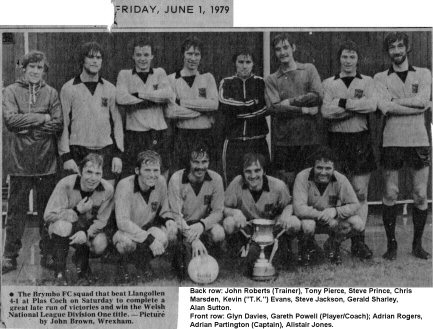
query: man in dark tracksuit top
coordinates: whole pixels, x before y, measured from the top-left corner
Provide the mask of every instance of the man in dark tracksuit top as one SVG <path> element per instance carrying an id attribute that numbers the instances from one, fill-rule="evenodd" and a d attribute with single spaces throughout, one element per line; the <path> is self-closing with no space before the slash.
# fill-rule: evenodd
<path id="1" fill-rule="evenodd" d="M 225 185 L 228 186 L 234 177 L 241 173 L 242 169 L 242 159 L 244 154 L 249 153 L 258 153 L 263 155 L 266 160 L 265 166 L 269 164 L 270 157 L 266 137 L 269 131 L 266 120 L 266 106 L 264 97 L 265 87 L 263 78 L 252 74 L 254 60 L 251 51 L 245 49 L 234 53 L 233 60 L 236 66 L 236 75 L 223 79 L 220 84 L 219 93 L 220 108 L 225 115 L 225 139 L 222 157 Z"/>
<path id="2" fill-rule="evenodd" d="M 31 51 L 23 57 L 23 77 L 18 81 L 5 88 L 3 96 L 3 114 L 6 127 L 13 133 L 10 142 L 10 154 L 13 170 L 9 172 L 10 178 L 6 232 L 2 269 L 3 274 L 16 269 L 18 253 L 22 245 L 21 241 L 24 231 L 27 214 L 28 197 L 31 189 L 36 187 L 37 193 L 37 211 L 39 219 L 39 229 L 41 236 L 40 246 L 42 255 L 41 266 L 50 266 L 50 244 L 47 232 L 44 227 L 43 214 L 50 195 L 56 183 L 57 151 L 56 145 L 58 136 L 63 127 L 63 117 L 57 91 L 45 83 L 42 77 L 48 66 L 45 54 L 39 51 Z"/>
<path id="3" fill-rule="evenodd" d="M 414 67 L 409 64 L 407 56 L 410 49 L 407 34 L 400 32 L 391 32 L 384 39 L 384 49 L 392 61 L 392 65 L 388 70 L 376 74 L 374 78 L 378 94 L 378 104 L 379 108 L 385 116 L 385 124 L 383 134 L 383 144 L 381 161 L 384 168 L 385 188 L 383 199 L 383 220 L 388 242 L 387 252 L 382 256 L 386 259 L 395 261 L 397 254 L 397 244 L 395 236 L 395 228 L 397 213 L 397 207 L 395 203 L 398 197 L 398 191 L 399 172 L 405 162 L 410 169 L 412 184 L 412 193 L 414 202 L 413 213 L 414 234 L 412 248 L 412 252 L 415 257 L 423 259 L 430 259 L 430 254 L 423 249 L 421 242 L 428 212 L 427 195 L 427 188 L 431 159 L 431 148 L 425 121 L 425 111 L 431 109 L 431 85 L 432 81 L 431 72 L 426 68 Z"/>

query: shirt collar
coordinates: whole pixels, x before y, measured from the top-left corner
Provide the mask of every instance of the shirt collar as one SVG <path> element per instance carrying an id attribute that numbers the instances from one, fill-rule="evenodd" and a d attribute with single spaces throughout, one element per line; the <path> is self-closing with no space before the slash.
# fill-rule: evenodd
<path id="1" fill-rule="evenodd" d="M 394 69 L 393 65 L 391 65 L 389 69 L 388 70 L 387 76 L 388 75 L 389 75 L 393 73 L 397 73 Z M 416 71 L 414 67 L 411 65 L 408 66 L 408 71 L 412 71 L 414 72 Z"/>
<path id="2" fill-rule="evenodd" d="M 140 187 L 139 184 L 138 179 L 138 175 L 134 175 L 134 193 L 141 192 L 139 193 L 143 192 Z M 148 191 L 145 192 L 151 191 L 155 189 L 155 186 L 151 186 Z"/>
<path id="3" fill-rule="evenodd" d="M 182 184 L 192 183 L 191 182 L 188 176 L 189 172 L 188 170 L 184 170 L 182 177 Z M 204 181 L 212 181 L 212 179 L 209 174 L 207 170 L 206 173 L 204 177 Z"/>
<path id="4" fill-rule="evenodd" d="M 76 190 L 84 192 L 85 191 L 82 191 L 80 182 L 81 178 L 81 176 L 79 175 L 77 175 L 75 181 L 73 189 Z M 99 183 L 95 189 L 95 191 L 105 191 L 105 189 L 102 184 L 103 183 Z"/>
<path id="5" fill-rule="evenodd" d="M 308 180 L 314 182 L 314 168 L 311 168 L 309 176 L 308 175 Z M 334 173 L 333 173 L 331 177 L 330 182 L 335 182 L 337 181 L 335 176 Z"/>
<path id="6" fill-rule="evenodd" d="M 269 183 L 267 176 L 268 175 L 263 175 L 263 182 L 262 191 L 270 192 Z M 242 181 L 243 181 L 242 185 L 242 189 L 248 189 L 248 185 L 243 176 L 242 177 Z"/>
<path id="7" fill-rule="evenodd" d="M 141 72 L 139 73 L 145 73 L 154 74 L 153 68 L 150 68 L 148 72 Z M 136 68 L 134 67 L 132 70 L 132 74 L 138 74 L 139 72 L 137 72 Z"/>
<path id="8" fill-rule="evenodd" d="M 74 85 L 78 84 L 83 83 L 80 77 L 80 75 L 79 75 L 75 77 L 73 82 L 73 86 Z M 100 75 L 97 82 L 103 84 L 103 81 L 101 76 Z"/>
<path id="9" fill-rule="evenodd" d="M 181 70 L 179 70 L 175 72 L 175 79 L 178 79 L 182 77 L 181 74 Z M 195 75 L 191 75 L 194 76 L 199 76 L 200 74 L 198 70 Z M 184 76 L 187 77 L 189 76 Z"/>
<path id="10" fill-rule="evenodd" d="M 298 70 L 304 70 L 305 68 L 305 66 L 301 63 L 295 62 L 296 66 L 291 70 L 285 72 L 283 71 L 281 66 L 278 68 L 277 75 L 278 78 L 285 75 L 285 74 Z"/>
<path id="11" fill-rule="evenodd" d="M 341 79 L 340 74 L 341 73 L 337 73 L 334 77 L 334 81 L 335 80 Z M 359 78 L 357 79 L 362 79 L 362 75 L 358 72 L 355 73 L 357 74 L 353 77 Z"/>
<path id="12" fill-rule="evenodd" d="M 233 77 L 238 79 L 242 81 L 246 81 L 256 76 L 254 75 L 256 74 L 252 73 L 251 74 L 247 79 L 243 79 L 241 78 L 235 73 Z"/>

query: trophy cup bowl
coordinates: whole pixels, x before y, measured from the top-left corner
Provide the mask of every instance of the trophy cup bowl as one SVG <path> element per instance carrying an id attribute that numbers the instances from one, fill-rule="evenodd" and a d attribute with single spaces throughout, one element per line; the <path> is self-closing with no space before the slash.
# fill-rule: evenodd
<path id="1" fill-rule="evenodd" d="M 270 261 L 265 257 L 264 249 L 266 246 L 273 245 L 275 240 L 273 233 L 275 222 L 274 220 L 264 219 L 255 219 L 251 221 L 253 226 L 254 232 L 252 236 L 252 240 L 258 244 L 260 248 L 260 256 L 256 261 L 253 268 L 252 275 L 252 279 L 258 281 L 266 281 L 274 279 L 276 276 L 276 271 L 274 267 Z"/>

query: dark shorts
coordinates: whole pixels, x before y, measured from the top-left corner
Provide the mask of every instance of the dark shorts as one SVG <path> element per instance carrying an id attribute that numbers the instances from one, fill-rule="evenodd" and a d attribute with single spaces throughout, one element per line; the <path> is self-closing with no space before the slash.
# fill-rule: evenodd
<path id="1" fill-rule="evenodd" d="M 416 170 L 419 170 L 426 167 L 429 167 L 431 162 L 431 147 L 383 147 L 382 150 L 381 163 L 384 168 L 390 170 L 398 170 L 404 166 L 402 165 L 406 162 L 407 166 Z"/>
<path id="2" fill-rule="evenodd" d="M 199 145 L 206 145 L 210 153 L 210 164 L 209 168 L 215 170 L 216 157 L 216 153 L 214 137 L 211 129 L 184 129 L 176 128 L 175 133 L 175 143 L 174 141 L 175 148 L 174 152 L 175 158 L 175 170 L 177 170 L 189 167 L 190 154 L 193 149 Z"/>
<path id="3" fill-rule="evenodd" d="M 156 152 L 160 155 L 162 160 L 161 169 L 162 173 L 170 167 L 170 141 L 168 135 L 167 129 L 162 130 L 153 130 L 141 132 L 127 130 L 125 133 L 125 154 L 124 158 L 125 160 L 124 169 L 122 172 L 122 177 L 126 177 L 135 173 L 136 160 L 139 153 L 145 150 L 152 150 Z"/>
<path id="4" fill-rule="evenodd" d="M 90 149 L 82 146 L 74 145 L 70 145 L 70 152 L 73 159 L 79 167 L 80 162 L 90 153 L 95 153 L 101 155 L 103 158 L 103 178 L 107 180 L 111 180 L 116 179 L 118 175 L 112 172 L 111 167 L 112 169 L 112 162 L 114 151 L 114 146 L 112 145 L 107 146 L 101 149 Z"/>
<path id="5" fill-rule="evenodd" d="M 250 153 L 258 153 L 264 156 L 266 161 L 265 166 L 265 170 L 270 163 L 270 157 L 269 150 L 266 138 L 259 138 L 261 139 L 244 140 L 246 141 L 232 139 L 225 141 L 222 156 L 223 168 L 224 174 L 224 178 L 226 186 L 231 182 L 234 177 L 242 173 L 242 169 L 243 165 L 242 161 L 245 154 Z"/>
<path id="6" fill-rule="evenodd" d="M 76 221 L 77 222 L 72 223 L 72 229 L 71 236 L 80 231 L 84 231 L 87 235 L 87 231 L 93 222 L 94 221 L 90 221 L 80 218 Z"/>
<path id="7" fill-rule="evenodd" d="M 337 158 L 336 169 L 344 174 L 349 176 L 367 174 L 377 169 L 372 145 L 370 139 L 370 135 L 368 131 L 362 131 L 364 132 L 350 133 L 337 133 L 329 132 L 329 143 Z"/>
<path id="8" fill-rule="evenodd" d="M 283 170 L 289 172 L 299 172 L 302 170 L 313 166 L 312 160 L 316 151 L 317 151 L 320 145 L 305 145 L 301 146 L 274 146 L 273 167 L 274 170 Z"/>

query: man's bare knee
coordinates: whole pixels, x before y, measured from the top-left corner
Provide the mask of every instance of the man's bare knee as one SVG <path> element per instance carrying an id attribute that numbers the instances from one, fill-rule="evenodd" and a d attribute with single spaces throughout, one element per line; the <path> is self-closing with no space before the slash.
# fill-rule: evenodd
<path id="1" fill-rule="evenodd" d="M 383 198 L 387 205 L 393 205 L 397 200 L 399 192 L 398 186 L 393 184 L 389 184 L 387 185 L 386 185 Z"/>
<path id="2" fill-rule="evenodd" d="M 301 224 L 302 230 L 305 235 L 314 235 L 316 227 L 316 224 L 314 220 L 302 220 Z"/>
<path id="3" fill-rule="evenodd" d="M 233 234 L 234 233 L 236 228 L 236 224 L 234 218 L 231 216 L 227 216 L 223 221 L 223 225 L 225 232 L 229 235 Z"/>
<path id="4" fill-rule="evenodd" d="M 108 241 L 107 236 L 103 233 L 98 233 L 93 240 L 90 245 L 90 248 L 93 253 L 97 255 L 101 255 L 104 252 L 108 245 Z"/>
<path id="5" fill-rule="evenodd" d="M 62 237 L 67 237 L 71 235 L 72 231 L 72 223 L 62 220 L 58 220 L 50 225 L 49 230 L 50 233 L 53 233 Z"/>
<path id="6" fill-rule="evenodd" d="M 218 242 L 222 242 L 225 238 L 225 234 L 224 229 L 221 225 L 217 224 L 213 226 L 210 231 L 212 241 L 218 243 Z"/>
<path id="7" fill-rule="evenodd" d="M 413 187 L 413 195 L 414 205 L 417 206 L 423 206 L 427 201 L 427 197 L 426 188 L 423 184 L 423 186 L 417 186 Z"/>
<path id="8" fill-rule="evenodd" d="M 350 224 L 350 226 L 349 228 L 354 231 L 358 232 L 362 232 L 365 228 L 365 226 L 364 222 L 360 216 L 356 215 L 351 217 L 346 221 Z"/>

